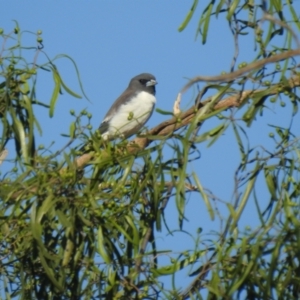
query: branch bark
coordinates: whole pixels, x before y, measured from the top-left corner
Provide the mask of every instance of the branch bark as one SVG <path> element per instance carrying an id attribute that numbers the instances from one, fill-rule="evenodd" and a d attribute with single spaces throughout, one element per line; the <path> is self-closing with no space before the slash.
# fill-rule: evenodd
<path id="1" fill-rule="evenodd" d="M 154 136 L 166 136 L 170 135 L 177 130 L 186 126 L 191 122 L 198 112 L 200 112 L 203 107 L 211 101 L 211 97 L 204 101 L 196 104 L 186 111 L 156 126 L 149 131 L 149 135 Z M 266 89 L 254 90 L 247 90 L 228 97 L 220 101 L 214 106 L 214 110 L 225 110 L 234 107 L 238 107 L 244 103 L 249 97 L 252 97 L 259 93 L 264 92 L 268 89 L 268 95 L 272 95 L 279 94 L 284 92 L 280 83 Z M 130 154 L 135 154 L 149 146 L 153 141 L 153 139 L 141 136 L 135 138 L 132 143 L 128 144 L 127 149 Z M 90 163 L 94 156 L 93 152 L 82 155 L 76 159 L 75 163 L 78 170 L 80 170 Z M 10 197 L 11 200 L 15 200 L 22 194 L 34 194 L 37 190 L 36 186 L 27 187 L 27 186 L 21 189 L 17 192 L 13 193 Z M 291 89 L 300 86 L 300 76 L 294 76 L 289 79 L 287 87 Z M 105 153 L 102 153 L 101 159 L 105 160 Z M 66 171 L 66 167 L 59 172 L 62 174 Z M 56 180 L 53 180 L 49 183 L 55 184 Z"/>
<path id="2" fill-rule="evenodd" d="M 186 126 L 191 123 L 193 119 L 196 115 L 201 109 L 203 107 L 211 101 L 211 97 L 204 101 L 197 104 L 193 106 L 186 111 L 158 125 L 150 130 L 148 134 L 152 136 L 167 136 L 171 134 L 177 130 Z M 234 107 L 238 107 L 242 104 L 248 99 L 264 91 L 268 90 L 268 95 L 274 95 L 283 92 L 279 90 L 280 83 L 270 87 L 265 88 L 267 89 L 251 90 L 246 90 L 240 93 L 235 94 L 224 99 L 219 102 L 214 106 L 214 110 L 225 110 Z M 133 154 L 137 153 L 142 150 L 149 146 L 154 140 L 149 138 L 140 136 L 135 138 L 127 147 L 128 152 Z M 93 157 L 93 153 L 86 153 L 80 157 L 76 160 L 76 164 L 79 169 L 81 169 L 88 164 Z M 300 76 L 294 76 L 289 79 L 288 83 L 288 87 L 292 88 L 300 86 Z"/>

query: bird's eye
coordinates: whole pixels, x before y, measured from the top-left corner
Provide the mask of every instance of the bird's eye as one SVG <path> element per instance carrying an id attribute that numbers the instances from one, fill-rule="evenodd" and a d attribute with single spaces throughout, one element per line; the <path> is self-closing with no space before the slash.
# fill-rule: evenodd
<path id="1" fill-rule="evenodd" d="M 141 84 L 146 85 L 147 81 L 146 79 L 141 79 L 139 80 Z"/>

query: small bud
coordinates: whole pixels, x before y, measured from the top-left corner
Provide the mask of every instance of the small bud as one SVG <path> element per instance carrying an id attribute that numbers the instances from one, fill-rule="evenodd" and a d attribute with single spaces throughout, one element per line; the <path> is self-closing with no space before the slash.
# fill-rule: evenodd
<path id="1" fill-rule="evenodd" d="M 133 119 L 134 113 L 132 112 L 130 112 L 127 119 L 130 121 Z"/>

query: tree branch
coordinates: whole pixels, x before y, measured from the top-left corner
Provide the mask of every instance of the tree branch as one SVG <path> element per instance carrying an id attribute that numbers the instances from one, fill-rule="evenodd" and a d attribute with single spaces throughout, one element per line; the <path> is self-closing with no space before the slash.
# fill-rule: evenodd
<path id="1" fill-rule="evenodd" d="M 273 55 L 269 57 L 252 63 L 240 69 L 230 73 L 221 75 L 213 76 L 197 76 L 192 79 L 183 87 L 181 91 L 182 93 L 184 92 L 194 84 L 198 82 L 204 81 L 215 82 L 229 82 L 234 80 L 241 76 L 254 70 L 259 69 L 266 65 L 271 63 L 275 63 L 285 59 L 300 55 L 300 49 L 295 49 L 297 50 L 291 50 L 278 54 Z"/>
<path id="2" fill-rule="evenodd" d="M 167 136 L 171 134 L 177 130 L 186 126 L 191 123 L 196 114 L 207 104 L 211 101 L 211 96 L 208 99 L 193 106 L 185 112 L 181 113 L 177 117 L 173 117 L 167 121 L 163 122 L 150 130 L 147 134 L 154 136 Z M 229 108 L 235 107 L 239 107 L 246 100 L 250 97 L 252 97 L 264 91 L 268 90 L 268 95 L 273 95 L 278 94 L 284 91 L 279 91 L 280 83 L 266 89 L 252 90 L 246 90 L 242 92 L 237 93 L 222 100 L 215 105 L 214 110 L 225 110 Z M 154 140 L 146 137 L 141 136 L 135 138 L 127 147 L 128 152 L 133 154 L 137 153 L 142 150 L 149 146 Z M 76 164 L 79 169 L 81 169 L 89 163 L 92 158 L 93 158 L 94 154 L 92 153 L 87 153 L 81 156 L 76 160 Z M 289 88 L 293 88 L 300 85 L 300 80 L 299 76 L 295 76 L 289 79 L 288 84 Z M 300 49 L 299 52 L 300 55 Z"/>

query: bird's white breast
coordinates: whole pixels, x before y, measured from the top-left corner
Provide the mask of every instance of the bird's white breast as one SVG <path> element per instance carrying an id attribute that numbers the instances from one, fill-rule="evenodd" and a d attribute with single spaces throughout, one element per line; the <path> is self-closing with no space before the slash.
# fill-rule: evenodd
<path id="1" fill-rule="evenodd" d="M 150 117 L 153 111 L 156 101 L 155 96 L 149 93 L 145 92 L 141 92 L 125 104 L 121 105 L 117 112 L 109 121 L 109 127 L 107 132 L 103 134 L 103 139 L 109 139 L 121 135 L 125 137 L 128 137 L 138 132 L 144 125 Z"/>

